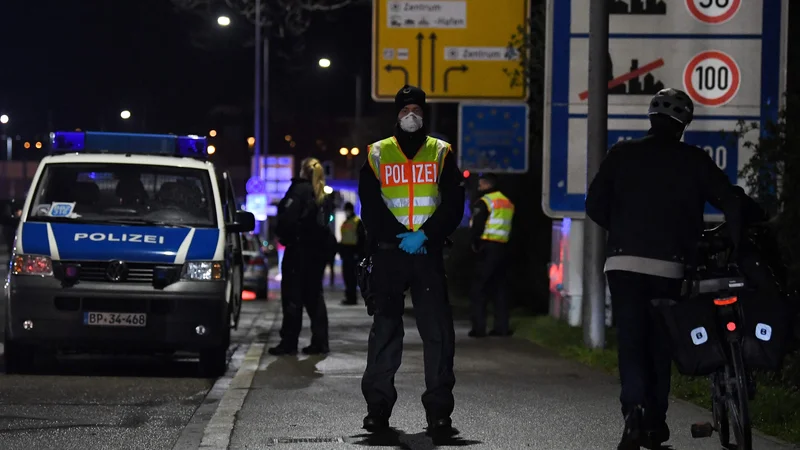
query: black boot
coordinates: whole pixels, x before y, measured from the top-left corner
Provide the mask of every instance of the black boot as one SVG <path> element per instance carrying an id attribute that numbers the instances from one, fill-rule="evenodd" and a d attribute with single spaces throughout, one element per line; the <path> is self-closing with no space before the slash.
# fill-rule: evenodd
<path id="1" fill-rule="evenodd" d="M 646 432 L 646 438 L 645 447 L 652 450 L 657 450 L 661 449 L 663 443 L 668 441 L 670 437 L 670 430 L 665 420 L 653 426 L 649 426 Z"/>
<path id="2" fill-rule="evenodd" d="M 452 421 L 450 417 L 434 418 L 428 415 L 427 420 L 428 425 L 427 430 L 428 435 L 451 435 L 454 430 L 452 426 Z"/>
<path id="3" fill-rule="evenodd" d="M 389 416 L 385 414 L 381 414 L 375 413 L 370 412 L 363 420 L 363 428 L 369 432 L 374 433 L 389 430 Z"/>
<path id="4" fill-rule="evenodd" d="M 644 436 L 645 438 L 643 427 L 643 411 L 641 406 L 636 406 L 628 413 L 625 419 L 625 426 L 621 440 L 616 450 L 640 450 Z"/>
<path id="5" fill-rule="evenodd" d="M 268 353 L 275 356 L 296 355 L 297 353 L 297 347 L 291 347 L 280 342 L 280 344 L 274 347 L 268 349 Z"/>
<path id="6" fill-rule="evenodd" d="M 312 344 L 303 348 L 302 352 L 307 355 L 311 355 L 328 354 L 330 351 L 327 345 Z"/>

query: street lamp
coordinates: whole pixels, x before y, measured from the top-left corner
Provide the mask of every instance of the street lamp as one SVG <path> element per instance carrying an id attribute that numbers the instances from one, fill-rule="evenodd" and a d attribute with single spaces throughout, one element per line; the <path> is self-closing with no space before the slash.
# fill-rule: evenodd
<path id="1" fill-rule="evenodd" d="M 217 133 L 217 131 L 212 129 L 212 130 L 209 131 L 209 136 L 212 137 L 216 137 Z"/>
<path id="2" fill-rule="evenodd" d="M 0 123 L 5 124 L 7 124 L 9 121 L 10 120 L 8 115 L 4 114 L 2 115 L 0 115 Z"/>
<path id="3" fill-rule="evenodd" d="M 340 148 L 339 152 L 342 156 L 346 156 L 347 155 L 349 151 L 346 147 L 341 147 L 343 148 Z"/>
<path id="4" fill-rule="evenodd" d="M 359 149 L 356 147 L 355 147 L 351 149 L 350 152 L 351 155 L 355 156 L 359 154 Z"/>
<path id="5" fill-rule="evenodd" d="M 207 150 L 207 152 L 209 155 L 213 155 L 216 151 L 216 149 L 214 145 L 208 145 Z"/>
<path id="6" fill-rule="evenodd" d="M 124 120 L 130 119 L 131 115 L 131 112 L 128 110 L 124 110 L 120 112 L 120 117 Z"/>
<path id="7" fill-rule="evenodd" d="M 218 17 L 217 20 L 218 25 L 225 27 L 229 26 L 231 23 L 231 19 L 228 17 L 223 15 Z"/>
<path id="8" fill-rule="evenodd" d="M 331 62 L 329 59 L 325 58 L 321 58 L 318 63 L 320 67 L 324 68 L 328 68 L 331 66 Z"/>

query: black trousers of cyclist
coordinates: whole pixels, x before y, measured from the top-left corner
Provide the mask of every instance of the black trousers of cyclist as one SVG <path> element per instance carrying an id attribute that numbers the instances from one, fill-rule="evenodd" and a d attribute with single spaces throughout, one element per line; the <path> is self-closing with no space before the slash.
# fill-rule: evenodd
<path id="1" fill-rule="evenodd" d="M 676 299 L 680 296 L 682 280 L 673 279 L 623 271 L 610 271 L 606 273 L 612 300 L 612 311 L 617 331 L 619 365 L 621 384 L 621 395 L 622 411 L 624 416 L 638 404 L 644 407 L 647 425 L 655 426 L 666 419 L 670 386 L 672 360 L 669 345 L 668 337 L 656 319 L 651 299 L 664 298 Z"/>
<path id="2" fill-rule="evenodd" d="M 504 334 L 510 330 L 507 272 L 508 274 L 509 262 L 507 244 L 484 241 L 478 260 L 474 277 L 471 295 L 471 308 L 472 330 L 485 333 L 487 324 L 486 308 L 489 297 L 494 296 L 494 331 Z"/>
<path id="3" fill-rule="evenodd" d="M 345 300 L 350 303 L 357 303 L 357 275 L 356 271 L 358 254 L 356 250 L 356 246 L 342 245 L 340 248 L 339 252 L 342 262 L 342 271 L 345 287 Z"/>
<path id="4" fill-rule="evenodd" d="M 328 321 L 326 305 L 324 301 L 322 280 L 327 259 L 327 253 L 318 246 L 299 244 L 286 246 L 281 269 L 282 276 L 281 285 L 282 309 L 283 316 L 281 332 L 281 346 L 293 349 L 297 348 L 300 333 L 302 329 L 302 314 L 304 307 L 309 315 L 312 335 L 311 344 L 328 347 Z"/>
<path id="5" fill-rule="evenodd" d="M 425 380 L 426 389 L 422 396 L 422 402 L 429 418 L 433 420 L 449 417 L 454 409 L 453 389 L 455 384 L 453 369 L 454 351 L 454 326 L 447 290 L 442 251 L 430 250 L 427 255 L 410 255 L 398 249 L 377 251 L 373 256 L 373 270 L 371 274 L 371 285 L 375 287 L 375 312 L 368 342 L 367 366 L 362 379 L 362 392 L 367 403 L 369 413 L 389 417 L 397 398 L 397 392 L 394 386 L 395 375 L 401 364 L 404 332 L 403 317 L 405 290 L 410 288 L 417 326 L 423 343 Z"/>

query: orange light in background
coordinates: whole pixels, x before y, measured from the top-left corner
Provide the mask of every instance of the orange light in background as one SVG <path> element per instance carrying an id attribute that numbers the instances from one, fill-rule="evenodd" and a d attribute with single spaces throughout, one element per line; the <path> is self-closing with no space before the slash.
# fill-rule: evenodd
<path id="1" fill-rule="evenodd" d="M 248 145 L 252 147 L 253 146 L 255 145 L 255 138 L 253 137 L 249 137 L 247 140 Z"/>
<path id="2" fill-rule="evenodd" d="M 252 291 L 247 290 L 243 290 L 242 293 L 241 297 L 243 301 L 251 301 L 256 300 L 256 293 Z"/>
<path id="3" fill-rule="evenodd" d="M 288 142 L 292 141 L 292 136 L 288 134 L 284 136 L 284 138 L 286 142 Z"/>
<path id="4" fill-rule="evenodd" d="M 212 137 L 216 137 L 217 133 L 217 131 L 212 129 L 212 130 L 209 131 L 209 136 Z"/>
<path id="5" fill-rule="evenodd" d="M 36 142 L 35 146 L 37 149 L 41 149 L 43 145 L 41 142 Z"/>
<path id="6" fill-rule="evenodd" d="M 83 131 L 79 128 L 76 128 L 75 130 L 76 132 L 80 132 Z"/>
<path id="7" fill-rule="evenodd" d="M 349 150 L 345 147 L 341 147 L 343 148 L 340 148 L 339 153 L 344 156 L 347 155 Z"/>
<path id="8" fill-rule="evenodd" d="M 30 142 L 25 142 L 23 146 L 24 146 L 25 149 L 29 149 L 31 146 Z"/>
<path id="9" fill-rule="evenodd" d="M 291 141 L 290 143 L 290 147 L 294 148 L 295 146 L 296 148 L 296 143 L 295 141 Z"/>
<path id="10" fill-rule="evenodd" d="M 213 155 L 216 151 L 216 147 L 213 145 L 209 145 L 207 148 L 207 152 L 209 155 Z"/>
<path id="11" fill-rule="evenodd" d="M 355 147 L 350 150 L 350 154 L 354 156 L 358 155 L 360 151 L 357 147 Z"/>
<path id="12" fill-rule="evenodd" d="M 469 178 L 470 174 L 469 170 L 464 170 L 463 173 L 463 177 L 465 178 Z"/>

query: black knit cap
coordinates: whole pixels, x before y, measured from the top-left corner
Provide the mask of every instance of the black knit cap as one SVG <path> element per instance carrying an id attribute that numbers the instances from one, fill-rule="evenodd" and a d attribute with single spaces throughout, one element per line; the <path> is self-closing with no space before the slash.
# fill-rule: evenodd
<path id="1" fill-rule="evenodd" d="M 415 104 L 421 107 L 424 107 L 426 103 L 426 95 L 424 91 L 417 87 L 408 85 L 404 85 L 398 92 L 395 98 L 395 104 L 396 112 L 399 113 L 406 105 Z"/>

